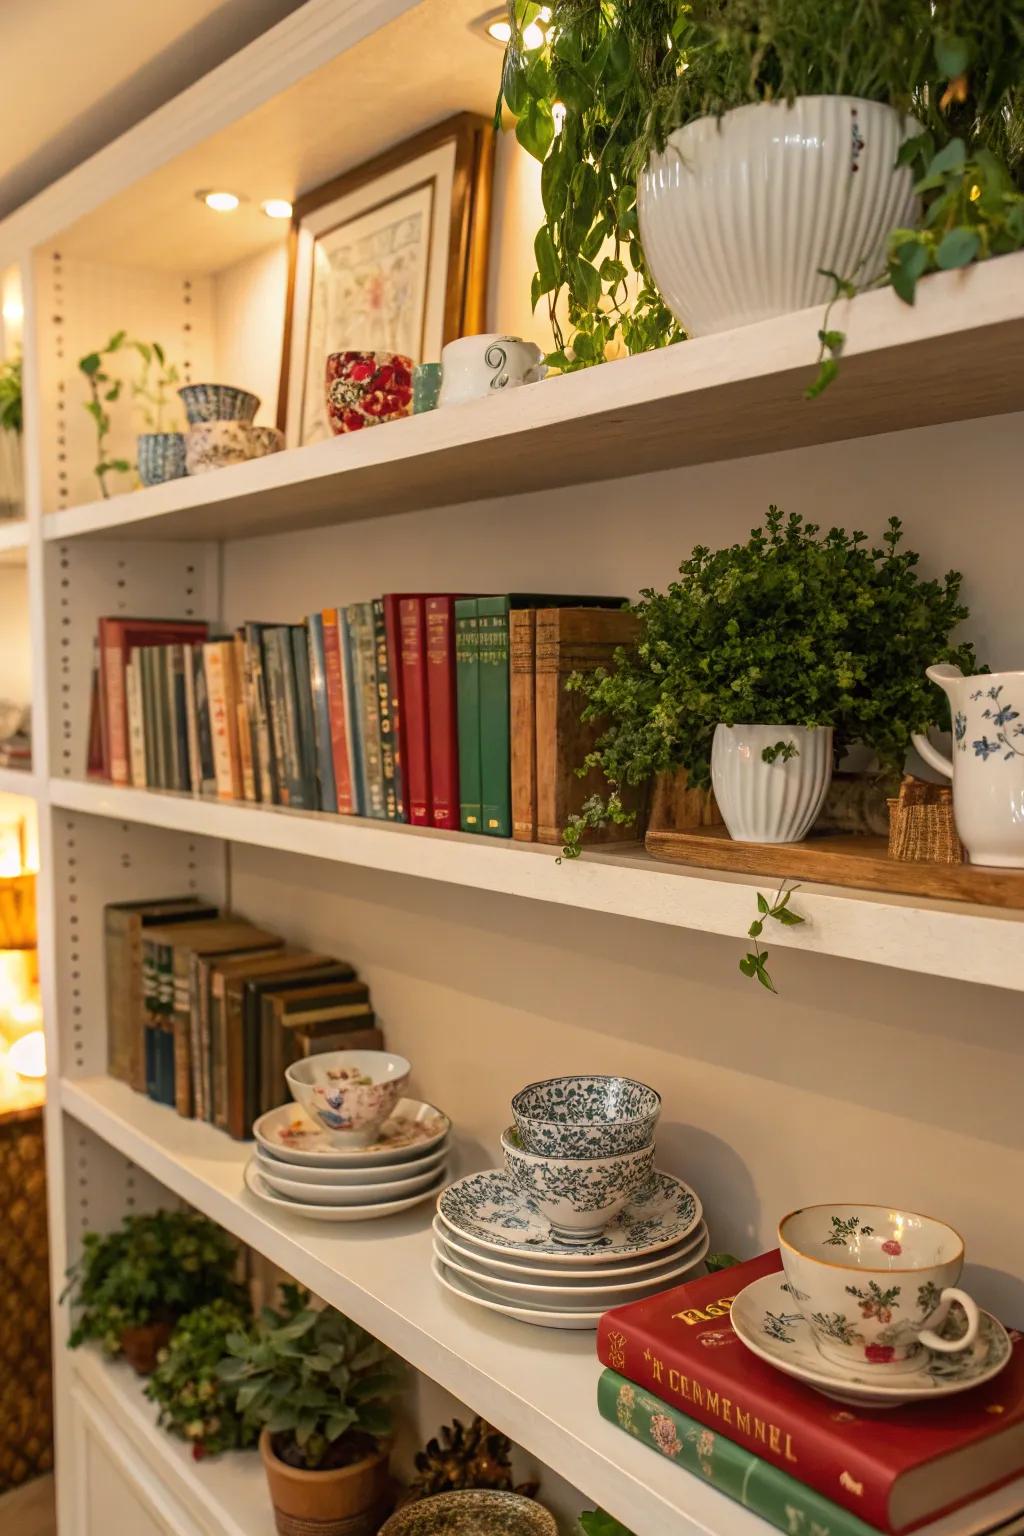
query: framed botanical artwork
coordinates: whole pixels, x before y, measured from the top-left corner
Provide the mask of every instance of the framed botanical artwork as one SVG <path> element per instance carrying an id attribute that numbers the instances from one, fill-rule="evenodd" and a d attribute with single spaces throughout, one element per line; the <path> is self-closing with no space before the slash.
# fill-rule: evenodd
<path id="1" fill-rule="evenodd" d="M 438 360 L 442 346 L 459 336 L 485 330 L 485 298 L 494 134 L 488 119 L 466 113 L 453 117 L 302 197 L 295 205 L 291 233 L 288 295 L 278 416 L 289 447 L 330 437 L 325 404 L 325 367 L 328 354 L 344 350 L 399 352 L 418 362 Z"/>

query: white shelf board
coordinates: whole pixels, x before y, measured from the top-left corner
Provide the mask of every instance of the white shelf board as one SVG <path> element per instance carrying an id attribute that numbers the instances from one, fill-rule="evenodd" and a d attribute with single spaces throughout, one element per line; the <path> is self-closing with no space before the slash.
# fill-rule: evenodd
<path id="1" fill-rule="evenodd" d="M 848 333 L 840 377 L 817 402 L 802 399 L 817 357 L 821 309 L 807 310 L 643 355 L 240 465 L 49 514 L 43 521 L 46 539 L 92 536 L 223 539 L 294 530 L 790 448 L 1024 409 L 1024 253 L 1001 257 L 962 272 L 935 274 L 920 284 L 916 306 L 906 306 L 889 290 L 869 293 L 835 307 L 832 324 Z"/>
<path id="2" fill-rule="evenodd" d="M 190 1446 L 157 1426 L 157 1407 L 145 1397 L 142 1381 L 127 1364 L 107 1361 L 94 1344 L 70 1353 L 74 1376 L 138 1450 L 185 1507 L 197 1513 L 206 1528 L 219 1530 L 225 1536 L 274 1536 L 274 1517 L 258 1452 L 232 1452 L 198 1462 L 193 1459 Z"/>
<path id="3" fill-rule="evenodd" d="M 21 769 L 0 767 L 0 793 L 18 795 L 34 799 L 38 799 L 40 787 L 38 778 L 31 769 Z"/>
<path id="4" fill-rule="evenodd" d="M 756 908 L 755 892 L 771 883 L 748 876 L 672 865 L 652 859 L 638 845 L 588 852 L 578 861 L 558 861 L 558 848 L 361 819 L 202 799 L 186 795 L 111 786 L 104 783 L 52 778 L 49 782 L 49 803 L 59 808 L 473 888 L 727 936 L 740 946 Z M 772 932 L 772 944 L 1024 991 L 1024 973 L 1015 962 L 1024 934 L 1024 914 L 973 905 L 801 883 L 798 899 L 805 924 Z"/>
<path id="5" fill-rule="evenodd" d="M 432 1203 L 386 1220 L 330 1226 L 280 1214 L 254 1199 L 244 1188 L 241 1176 L 252 1145 L 236 1143 L 211 1127 L 184 1119 L 109 1078 L 61 1082 L 62 1108 L 172 1190 L 372 1332 L 420 1370 L 453 1393 L 640 1536 L 695 1536 L 699 1532 L 728 1536 L 763 1536 L 761 1520 L 602 1420 L 596 1408 L 599 1371 L 593 1333 L 536 1329 L 462 1303 L 445 1292 L 430 1275 Z"/>
<path id="6" fill-rule="evenodd" d="M 0 565 L 7 566 L 27 563 L 28 533 L 28 525 L 26 519 L 2 519 L 0 523 Z"/>

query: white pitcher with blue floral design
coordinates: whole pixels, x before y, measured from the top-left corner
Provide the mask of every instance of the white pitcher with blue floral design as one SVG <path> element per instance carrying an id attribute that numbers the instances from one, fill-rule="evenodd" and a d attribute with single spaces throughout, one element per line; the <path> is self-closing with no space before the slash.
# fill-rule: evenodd
<path id="1" fill-rule="evenodd" d="M 1024 869 L 1024 671 L 982 674 L 965 677 L 957 666 L 938 665 L 927 668 L 926 675 L 948 694 L 953 726 L 953 756 L 951 761 L 925 737 L 915 733 L 911 740 L 926 763 L 952 780 L 954 813 L 957 831 L 972 864 Z"/>

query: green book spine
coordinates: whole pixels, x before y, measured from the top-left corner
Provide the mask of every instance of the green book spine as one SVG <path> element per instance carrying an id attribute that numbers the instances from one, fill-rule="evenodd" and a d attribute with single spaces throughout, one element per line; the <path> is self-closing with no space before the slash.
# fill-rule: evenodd
<path id="1" fill-rule="evenodd" d="M 479 629 L 478 599 L 457 599 L 454 604 L 457 724 L 460 809 L 460 824 L 463 831 L 479 833 L 482 829 L 480 710 L 478 651 Z"/>
<path id="2" fill-rule="evenodd" d="M 353 629 L 354 651 L 353 660 L 361 725 L 364 776 L 366 799 L 362 814 L 375 819 L 387 819 L 381 736 L 380 707 L 374 637 L 373 603 L 366 602 L 353 605 L 356 617 Z"/>
<path id="3" fill-rule="evenodd" d="M 480 741 L 482 832 L 491 836 L 512 837 L 510 764 L 509 598 L 505 597 L 481 597 L 477 601 L 478 617 L 479 737 Z"/>
<path id="4" fill-rule="evenodd" d="M 616 1372 L 605 1369 L 598 1382 L 598 1409 L 603 1417 L 691 1473 L 698 1476 L 784 1532 L 813 1532 L 815 1536 L 878 1536 L 877 1532 L 852 1514 L 724 1436 L 713 1431 L 631 1383 Z"/>

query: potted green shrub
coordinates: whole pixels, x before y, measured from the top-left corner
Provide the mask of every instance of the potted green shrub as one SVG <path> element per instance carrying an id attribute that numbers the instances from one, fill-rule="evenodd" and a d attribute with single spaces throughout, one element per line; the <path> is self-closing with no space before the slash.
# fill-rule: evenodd
<path id="1" fill-rule="evenodd" d="M 544 45 L 527 49 L 523 31 L 541 12 L 534 0 L 510 0 L 511 33 L 502 80 L 503 101 L 516 118 L 519 141 L 542 162 L 543 223 L 537 235 L 534 303 L 546 294 L 557 337 L 556 366 L 601 361 L 612 342 L 637 352 L 680 335 L 665 307 L 695 336 L 829 300 L 839 279 L 866 285 L 885 274 L 888 240 L 889 271 L 901 297 L 912 299 L 915 280 L 930 268 L 955 266 L 1024 244 L 1021 112 L 1024 42 L 1016 0 L 866 0 L 633 0 L 627 7 L 594 0 L 550 0 Z M 565 295 L 572 334 L 562 334 L 556 303 Z"/>
<path id="2" fill-rule="evenodd" d="M 376 1515 L 386 1502 L 390 1423 L 388 1403 L 402 1385 L 401 1365 L 387 1348 L 333 1308 L 311 1308 L 308 1294 L 291 1285 L 283 1287 L 281 1310 L 264 1309 L 254 1330 L 228 1336 L 229 1356 L 220 1367 L 221 1380 L 236 1393 L 236 1408 L 261 1428 L 259 1445 L 281 1536 L 297 1529 L 315 1528 L 325 1536 L 354 1529 L 357 1517 Z"/>
<path id="3" fill-rule="evenodd" d="M 915 552 L 901 549 L 902 525 L 893 517 L 879 546 L 871 547 L 863 533 L 819 527 L 773 507 L 747 541 L 714 551 L 698 545 L 664 594 L 648 589 L 635 607 L 643 626 L 637 650 L 617 653 L 615 666 L 569 680 L 586 695 L 585 718 L 602 720 L 606 728 L 583 766 L 601 768 L 610 790 L 590 800 L 566 832 L 566 853 L 577 854 L 585 827 L 629 818 L 622 804 L 622 787 L 643 784 L 658 773 L 685 771 L 690 788 L 713 787 L 731 835 L 747 840 L 790 840 L 803 834 L 799 826 L 750 826 L 751 804 L 770 805 L 769 781 L 776 780 L 794 797 L 811 747 L 820 789 L 821 739 L 827 737 L 833 762 L 858 743 L 875 757 L 880 773 L 895 780 L 901 774 L 912 733 L 940 720 L 940 708 L 923 678 L 925 666 L 940 658 L 976 671 L 973 647 L 950 636 L 969 611 L 960 602 L 961 575 L 950 571 L 942 581 L 920 579 Z M 715 772 L 722 745 L 744 746 L 746 768 L 753 781 L 739 801 L 724 771 Z M 813 822 L 813 795 L 803 805 Z"/>
<path id="4" fill-rule="evenodd" d="M 201 1215 L 185 1210 L 129 1216 L 113 1233 L 86 1232 L 80 1259 L 68 1272 L 67 1296 L 77 1317 L 68 1342 L 73 1349 L 88 1340 L 97 1340 L 110 1356 L 123 1355 L 141 1375 L 154 1370 L 158 1352 L 168 1341 L 174 1322 L 198 1307 L 221 1298 L 243 1307 L 246 1295 L 233 1278 L 238 1250 L 227 1233 Z"/>
<path id="5" fill-rule="evenodd" d="M 177 1322 L 167 1344 L 159 1353 L 157 1366 L 146 1387 L 146 1395 L 159 1405 L 159 1424 L 172 1434 L 190 1443 L 194 1459 L 255 1446 L 259 1429 L 249 1415 L 237 1410 L 234 1391 L 222 1380 L 218 1368 L 228 1353 L 227 1337 L 243 1335 L 250 1325 L 250 1315 L 231 1301 L 220 1299 L 187 1314 Z"/>

